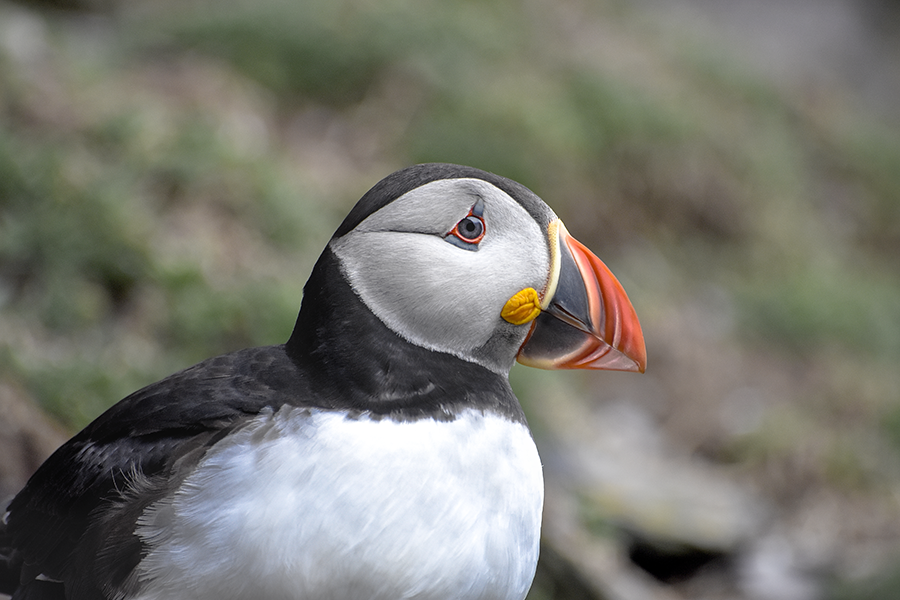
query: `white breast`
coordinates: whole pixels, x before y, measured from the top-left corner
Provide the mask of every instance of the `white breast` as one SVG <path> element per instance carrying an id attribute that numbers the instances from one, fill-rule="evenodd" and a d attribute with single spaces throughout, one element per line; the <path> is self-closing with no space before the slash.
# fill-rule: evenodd
<path id="1" fill-rule="evenodd" d="M 526 426 L 471 410 L 449 423 L 428 419 L 404 423 L 286 407 L 273 414 L 271 410 L 214 447 L 175 495 L 150 507 L 138 523 L 137 534 L 152 549 L 137 568 L 143 584 L 139 600 L 185 599 L 418 600 L 484 599 L 522 600 L 529 589 L 537 561 L 543 490 L 540 460 Z"/>

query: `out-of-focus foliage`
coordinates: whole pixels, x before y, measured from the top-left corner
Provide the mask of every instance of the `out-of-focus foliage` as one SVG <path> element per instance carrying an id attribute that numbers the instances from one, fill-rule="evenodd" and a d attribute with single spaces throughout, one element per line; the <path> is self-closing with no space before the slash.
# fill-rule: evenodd
<path id="1" fill-rule="evenodd" d="M 283 342 L 291 330 L 309 268 L 348 208 L 376 179 L 409 162 L 439 161 L 469 164 L 519 180 L 539 193 L 618 274 L 639 310 L 649 343 L 650 369 L 642 382 L 620 394 L 652 408 L 655 420 L 694 453 L 737 470 L 791 515 L 816 493 L 839 494 L 862 515 L 890 504 L 900 482 L 900 373 L 900 134 L 836 99 L 785 94 L 737 69 L 733 59 L 642 18 L 623 3 L 321 0 L 201 1 L 124 3 L 98 15 L 42 13 L 0 3 L 0 379 L 26 390 L 72 430 L 82 426 L 127 392 L 203 358 L 240 347 Z M 555 431 L 542 407 L 553 393 L 592 407 L 626 386 L 611 376 L 608 390 L 597 391 L 595 380 L 513 371 L 538 440 Z M 590 510 L 592 526 L 610 527 Z M 534 597 L 553 597 L 547 586 Z"/>

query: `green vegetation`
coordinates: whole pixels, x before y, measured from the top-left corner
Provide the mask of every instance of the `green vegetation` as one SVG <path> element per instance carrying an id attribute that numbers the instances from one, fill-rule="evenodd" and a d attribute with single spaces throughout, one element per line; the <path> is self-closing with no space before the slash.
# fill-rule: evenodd
<path id="1" fill-rule="evenodd" d="M 751 77 L 720 53 L 664 34 L 617 3 L 424 1 L 243 1 L 126 3 L 100 16 L 36 12 L 0 3 L 0 20 L 32 32 L 27 40 L 0 26 L 0 379 L 26 391 L 73 431 L 130 391 L 198 360 L 239 347 L 283 342 L 291 330 L 310 266 L 349 206 L 378 178 L 407 163 L 434 161 L 467 163 L 517 179 L 538 192 L 621 277 L 640 312 L 650 346 L 650 372 L 664 389 L 692 389 L 667 377 L 691 378 L 678 361 L 683 348 L 711 355 L 736 347 L 746 378 L 777 379 L 791 407 L 761 421 L 772 429 L 716 438 L 712 456 L 757 472 L 764 488 L 779 464 L 795 466 L 801 453 L 807 481 L 853 493 L 889 495 L 900 474 L 880 467 L 900 457 L 900 134 L 847 104 L 806 102 Z M 714 299 L 723 325 L 711 333 L 679 339 L 692 306 L 703 313 Z M 513 371 L 531 418 L 542 386 L 532 374 Z M 686 392 L 672 392 L 668 412 L 702 410 L 703 401 Z M 598 401 L 583 380 L 552 380 L 586 403 Z M 871 439 L 887 441 L 873 458 Z"/>

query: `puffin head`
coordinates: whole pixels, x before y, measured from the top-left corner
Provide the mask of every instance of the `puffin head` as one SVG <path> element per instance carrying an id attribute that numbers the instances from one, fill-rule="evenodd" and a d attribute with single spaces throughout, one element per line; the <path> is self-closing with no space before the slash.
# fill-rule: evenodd
<path id="1" fill-rule="evenodd" d="M 357 297 L 386 327 L 411 344 L 477 363 L 497 373 L 506 375 L 514 362 L 547 369 L 585 368 L 643 372 L 646 364 L 645 346 L 638 318 L 621 285 L 605 265 L 584 246 L 570 236 L 561 221 L 539 197 L 517 182 L 473 168 L 448 164 L 422 164 L 397 171 L 379 182 L 357 203 L 329 242 L 328 249 L 336 257 L 340 271 Z"/>

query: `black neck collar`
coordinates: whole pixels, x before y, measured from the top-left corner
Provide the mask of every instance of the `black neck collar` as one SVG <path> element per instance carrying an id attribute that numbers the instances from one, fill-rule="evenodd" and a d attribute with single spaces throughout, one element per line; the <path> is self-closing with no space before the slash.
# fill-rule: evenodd
<path id="1" fill-rule="evenodd" d="M 410 343 L 385 326 L 360 300 L 341 273 L 338 259 L 327 247 L 317 262 L 305 287 L 301 310 L 293 332 L 285 347 L 290 358 L 308 374 L 314 391 L 323 405 L 404 420 L 411 420 L 428 417 L 451 420 L 465 409 L 472 408 L 500 414 L 515 421 L 524 422 L 524 416 L 506 378 L 476 364 L 445 353 L 430 350 Z"/>

